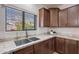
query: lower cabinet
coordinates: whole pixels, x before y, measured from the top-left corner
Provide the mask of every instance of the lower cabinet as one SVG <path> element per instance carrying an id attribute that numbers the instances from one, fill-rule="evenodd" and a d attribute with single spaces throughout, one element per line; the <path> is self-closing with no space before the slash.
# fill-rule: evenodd
<path id="1" fill-rule="evenodd" d="M 79 53 L 79 52 L 77 48 L 77 41 L 75 40 L 63 38 L 56 38 L 56 52 L 66 54 L 75 54 Z M 79 48 L 79 42 L 78 44 L 78 48 Z"/>
<path id="2" fill-rule="evenodd" d="M 49 40 L 49 53 L 53 53 L 55 50 L 55 39 L 57 38 L 52 38 L 50 39 Z"/>
<path id="3" fill-rule="evenodd" d="M 56 52 L 60 53 L 62 53 L 60 54 L 65 53 L 65 39 L 63 38 L 56 38 Z"/>
<path id="4" fill-rule="evenodd" d="M 75 40 L 66 39 L 65 42 L 65 53 L 68 54 L 77 54 L 77 41 Z"/>
<path id="5" fill-rule="evenodd" d="M 34 53 L 33 50 L 33 46 L 30 46 L 28 47 L 15 51 L 14 54 L 33 54 Z"/>
<path id="6" fill-rule="evenodd" d="M 45 41 L 44 41 L 40 43 L 35 44 L 34 46 L 35 54 L 45 54 L 49 53 L 49 41 L 47 40 Z"/>
<path id="7" fill-rule="evenodd" d="M 54 52 L 54 51 L 61 54 L 75 54 L 79 53 L 79 41 L 70 39 L 62 38 L 57 37 L 55 38 L 51 38 L 47 40 L 40 42 L 31 46 L 29 46 L 25 48 L 23 48 L 14 52 L 16 54 L 50 54 Z"/>
<path id="8" fill-rule="evenodd" d="M 77 51 L 79 55 L 79 40 L 77 43 L 78 51 Z"/>
<path id="9" fill-rule="evenodd" d="M 48 54 L 49 53 L 50 54 L 54 52 L 54 38 L 50 38 L 52 39 L 49 39 L 40 43 L 34 45 L 34 49 L 36 54 Z"/>
<path id="10" fill-rule="evenodd" d="M 45 41 L 41 42 L 40 42 L 36 44 L 35 44 L 32 46 L 27 47 L 16 51 L 13 53 L 18 54 L 49 54 L 54 52 L 54 39 L 56 38 L 51 38 Z"/>

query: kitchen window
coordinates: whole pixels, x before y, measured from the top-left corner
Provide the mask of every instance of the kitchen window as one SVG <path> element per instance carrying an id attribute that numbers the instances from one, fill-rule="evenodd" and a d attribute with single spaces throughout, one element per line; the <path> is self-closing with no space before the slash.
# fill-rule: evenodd
<path id="1" fill-rule="evenodd" d="M 5 7 L 5 24 L 6 22 L 5 26 L 5 30 L 8 31 L 17 31 L 30 30 L 35 30 L 36 28 L 35 24 L 36 26 L 36 15 L 29 13 L 28 13 L 24 11 L 19 10 L 11 7 Z"/>

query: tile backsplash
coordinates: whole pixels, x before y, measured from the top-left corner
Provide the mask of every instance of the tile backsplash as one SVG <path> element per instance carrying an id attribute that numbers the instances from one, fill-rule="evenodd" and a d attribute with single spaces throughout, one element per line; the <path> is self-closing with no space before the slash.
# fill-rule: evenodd
<path id="1" fill-rule="evenodd" d="M 50 28 L 52 29 L 58 33 L 61 34 L 74 35 L 79 35 L 79 28 Z"/>
<path id="2" fill-rule="evenodd" d="M 9 32 L 0 32 L 0 40 L 4 39 L 9 40 L 10 40 L 17 37 L 22 37 L 26 36 L 26 32 L 24 31 L 11 31 Z M 43 34 L 48 32 L 48 28 L 40 28 L 36 30 L 27 31 L 28 35 L 34 35 Z"/>
<path id="3" fill-rule="evenodd" d="M 58 33 L 59 34 L 72 35 L 79 36 L 79 28 L 37 28 L 39 29 L 35 30 L 28 31 L 28 35 L 35 35 L 42 34 L 46 33 L 52 29 Z M 11 32 L 0 32 L 0 39 L 10 39 L 11 41 L 11 38 L 22 37 L 26 36 L 26 32 L 24 31 L 15 31 Z"/>

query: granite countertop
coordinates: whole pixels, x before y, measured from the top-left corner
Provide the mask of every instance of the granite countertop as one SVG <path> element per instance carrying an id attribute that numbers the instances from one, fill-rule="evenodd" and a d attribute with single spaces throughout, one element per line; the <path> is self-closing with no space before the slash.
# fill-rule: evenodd
<path id="1" fill-rule="evenodd" d="M 0 42 L 0 54 L 7 53 L 9 53 L 23 48 L 37 43 L 40 42 L 41 42 L 50 38 L 57 37 L 65 38 L 75 40 L 79 40 L 79 37 L 75 36 L 63 35 L 54 34 L 52 35 L 45 34 L 41 35 L 34 35 L 29 37 L 35 37 L 39 38 L 39 40 L 28 43 L 23 45 L 17 46 L 15 45 L 14 40 L 2 42 Z M 24 39 L 26 38 L 22 38 L 20 39 Z"/>

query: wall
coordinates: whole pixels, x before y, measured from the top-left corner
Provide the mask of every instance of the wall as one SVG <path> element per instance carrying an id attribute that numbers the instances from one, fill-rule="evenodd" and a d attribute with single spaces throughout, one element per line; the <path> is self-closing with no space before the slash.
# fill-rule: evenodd
<path id="1" fill-rule="evenodd" d="M 7 40 L 13 40 L 14 38 L 19 37 L 25 36 L 25 31 L 14 31 L 6 32 L 5 29 L 5 12 L 4 5 L 0 5 L 0 41 Z M 37 10 L 36 12 L 35 8 L 33 13 L 33 8 L 35 7 L 31 8 L 27 7 L 26 6 L 27 10 L 25 10 L 21 8 L 16 7 L 12 5 L 5 5 L 11 7 L 12 7 L 17 9 L 26 11 L 37 15 L 37 25 L 36 26 L 37 30 L 34 30 L 28 31 L 28 35 L 34 35 L 38 34 L 42 33 L 40 34 L 47 32 L 47 28 L 39 28 L 39 15 Z M 29 11 L 29 9 L 30 9 L 30 10 Z M 31 12 L 31 10 L 32 10 L 32 11 Z"/>

